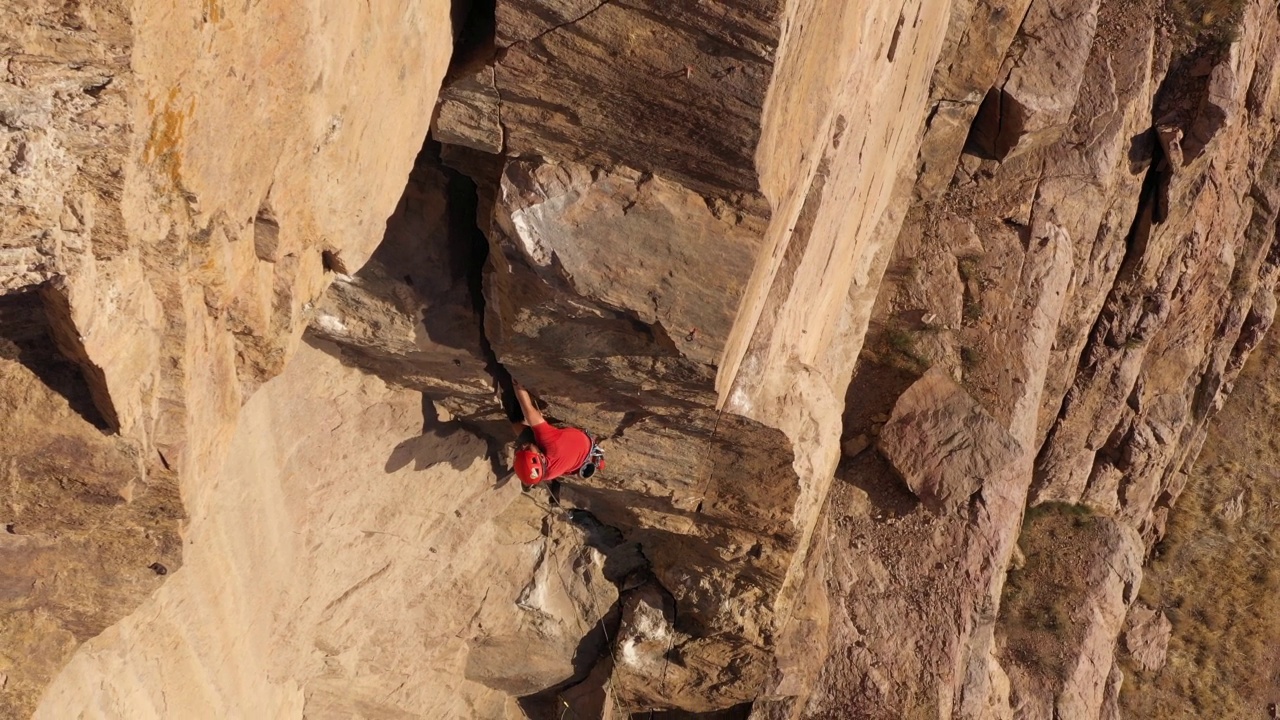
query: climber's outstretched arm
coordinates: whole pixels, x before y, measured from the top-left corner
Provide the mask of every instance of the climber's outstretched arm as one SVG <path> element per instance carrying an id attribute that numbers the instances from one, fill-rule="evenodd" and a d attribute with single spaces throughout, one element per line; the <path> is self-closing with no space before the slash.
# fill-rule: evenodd
<path id="1" fill-rule="evenodd" d="M 544 423 L 545 419 L 530 396 L 527 390 L 518 382 L 514 382 L 514 389 L 517 400 L 520 406 L 525 419 L 524 425 L 531 427 Z"/>

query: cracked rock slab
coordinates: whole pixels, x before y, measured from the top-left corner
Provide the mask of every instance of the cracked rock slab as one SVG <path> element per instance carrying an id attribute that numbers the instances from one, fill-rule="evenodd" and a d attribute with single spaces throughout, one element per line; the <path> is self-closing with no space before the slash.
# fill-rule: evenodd
<path id="1" fill-rule="evenodd" d="M 898 400 L 879 437 L 879 449 L 915 495 L 931 507 L 953 512 L 963 507 L 987 477 L 995 475 L 1016 461 L 1023 449 L 1003 426 L 940 369 L 933 369 L 908 388 Z"/>
<path id="2" fill-rule="evenodd" d="M 1140 669 L 1147 671 L 1156 671 L 1164 666 L 1172 627 L 1171 623 L 1164 613 L 1140 604 L 1130 612 L 1128 620 L 1129 627 L 1124 636 L 1124 647 Z"/>

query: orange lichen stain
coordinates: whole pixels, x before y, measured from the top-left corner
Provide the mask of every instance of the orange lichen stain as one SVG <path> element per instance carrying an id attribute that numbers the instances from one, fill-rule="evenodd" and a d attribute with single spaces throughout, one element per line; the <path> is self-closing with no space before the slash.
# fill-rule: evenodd
<path id="1" fill-rule="evenodd" d="M 146 164 L 153 165 L 167 177 L 175 188 L 181 186 L 182 155 L 180 149 L 185 136 L 186 125 L 195 112 L 195 98 L 188 98 L 184 103 L 178 100 L 178 87 L 173 87 L 168 93 L 162 110 L 157 111 L 157 101 L 153 98 L 148 99 L 148 109 L 153 118 L 150 132 L 143 150 L 143 159 Z"/>
<path id="2" fill-rule="evenodd" d="M 217 23 L 221 21 L 223 17 L 223 12 L 218 0 L 203 0 L 203 18 L 206 22 Z"/>

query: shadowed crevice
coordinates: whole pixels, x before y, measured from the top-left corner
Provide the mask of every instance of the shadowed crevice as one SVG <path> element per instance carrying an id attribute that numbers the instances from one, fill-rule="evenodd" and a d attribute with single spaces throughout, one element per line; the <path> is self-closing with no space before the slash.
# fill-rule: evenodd
<path id="1" fill-rule="evenodd" d="M 81 364 L 60 349 L 50 317 L 49 306 L 51 297 L 56 292 L 40 287 L 0 296 L 0 355 L 14 359 L 32 371 L 46 386 L 66 399 L 73 410 L 96 428 L 105 432 L 116 428 L 114 409 L 104 387 L 100 391 L 110 416 L 103 412 Z M 78 341 L 73 328 L 65 334 L 65 342 Z M 67 316 L 63 321 L 69 323 L 69 313 L 61 313 Z M 101 370 L 93 366 L 100 376 Z"/>

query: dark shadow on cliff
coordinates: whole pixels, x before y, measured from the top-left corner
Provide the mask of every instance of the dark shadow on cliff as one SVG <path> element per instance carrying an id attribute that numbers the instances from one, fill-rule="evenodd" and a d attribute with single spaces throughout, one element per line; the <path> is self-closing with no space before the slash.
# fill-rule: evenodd
<path id="1" fill-rule="evenodd" d="M 848 483 L 862 490 L 875 508 L 895 518 L 911 513 L 919 502 L 875 448 L 879 427 L 890 414 L 897 399 L 921 374 L 921 365 L 915 358 L 905 354 L 889 339 L 877 335 L 868 342 L 881 349 L 876 358 L 866 355 L 859 363 L 845 397 L 845 409 L 843 418 L 842 445 L 847 448 L 836 471 L 836 480 Z M 860 444 L 859 440 L 866 443 L 865 448 L 850 457 L 848 449 Z"/>
<path id="2" fill-rule="evenodd" d="M 110 427 L 94 403 L 88 384 L 79 366 L 59 352 L 51 333 L 49 322 L 39 290 L 35 288 L 0 296 L 0 355 L 14 359 L 30 370 L 49 388 L 66 399 L 71 409 L 99 430 L 108 432 Z"/>
<path id="3" fill-rule="evenodd" d="M 504 426 L 506 435 L 511 435 L 510 426 L 500 421 L 483 421 L 472 423 L 456 420 L 442 421 L 433 403 L 424 396 L 422 401 L 423 421 L 423 434 L 403 440 L 393 450 L 384 467 L 387 473 L 397 472 L 412 463 L 416 472 L 447 461 L 453 469 L 461 471 L 469 467 L 480 457 L 487 460 L 494 475 L 503 485 L 510 475 L 505 459 L 505 447 L 508 441 L 501 440 Z"/>

